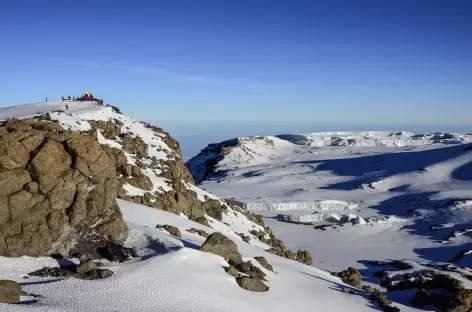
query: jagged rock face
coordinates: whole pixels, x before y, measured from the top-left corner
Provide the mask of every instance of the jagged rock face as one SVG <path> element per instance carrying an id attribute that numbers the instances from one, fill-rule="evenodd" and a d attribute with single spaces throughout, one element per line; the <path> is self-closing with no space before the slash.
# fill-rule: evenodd
<path id="1" fill-rule="evenodd" d="M 143 126 L 154 132 L 154 136 L 166 143 L 173 153 L 167 155 L 167 159 L 159 159 L 155 157 L 149 157 L 149 146 L 140 136 L 128 131 L 128 128 L 124 129 L 124 123 L 117 119 L 111 119 L 107 121 L 101 121 L 89 120 L 91 128 L 90 133 L 96 135 L 97 130 L 106 138 L 121 143 L 122 149 L 106 146 L 104 148 L 109 157 L 114 158 L 118 179 L 121 185 L 127 184 L 147 192 L 143 195 L 129 195 L 121 186 L 117 197 L 152 207 L 158 208 L 178 214 L 182 213 L 192 219 L 208 226 L 207 220 L 204 216 L 205 208 L 199 200 L 197 194 L 186 187 L 184 183 L 194 184 L 193 177 L 183 162 L 180 147 L 177 141 L 160 128 L 141 121 Z M 144 174 L 142 170 L 158 170 L 156 175 L 167 179 L 172 190 L 165 192 L 153 192 L 153 183 L 148 175 Z M 214 211 L 221 210 L 221 204 L 217 208 L 215 203 L 210 203 L 209 209 L 213 215 L 220 216 Z M 135 164 L 129 164 L 125 152 L 132 154 L 135 158 Z"/>
<path id="2" fill-rule="evenodd" d="M 31 255 L 35 256 L 59 253 L 66 255 L 73 246 L 75 239 L 89 231 L 115 241 L 121 241 L 126 237 L 127 229 L 115 199 L 118 187 L 115 162 L 107 154 L 95 138 L 88 135 L 64 130 L 59 124 L 50 122 L 39 122 L 33 119 L 7 121 L 0 125 L 0 255 L 9 256 Z"/>
<path id="3" fill-rule="evenodd" d="M 132 154 L 136 154 L 138 158 L 144 158 L 148 157 L 148 145 L 138 136 L 134 137 L 127 133 L 123 133 L 122 135 L 121 133 L 122 142 L 122 146 L 123 150 L 127 152 Z"/>

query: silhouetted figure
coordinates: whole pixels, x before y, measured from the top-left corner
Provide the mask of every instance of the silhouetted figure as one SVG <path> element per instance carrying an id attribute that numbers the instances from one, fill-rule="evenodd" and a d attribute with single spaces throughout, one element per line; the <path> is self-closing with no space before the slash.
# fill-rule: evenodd
<path id="1" fill-rule="evenodd" d="M 46 98 L 46 103 L 48 100 L 46 96 Z"/>
<path id="2" fill-rule="evenodd" d="M 62 95 L 62 103 L 64 101 L 64 97 Z"/>
<path id="3" fill-rule="evenodd" d="M 66 103 L 66 110 L 70 109 L 69 108 L 69 107 Z"/>
<path id="4" fill-rule="evenodd" d="M 71 97 L 69 95 L 68 98 L 69 102 L 71 99 Z"/>

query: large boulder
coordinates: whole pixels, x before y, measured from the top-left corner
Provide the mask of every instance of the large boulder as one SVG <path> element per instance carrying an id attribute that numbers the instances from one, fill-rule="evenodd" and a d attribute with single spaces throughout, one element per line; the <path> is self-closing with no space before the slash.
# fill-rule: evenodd
<path id="1" fill-rule="evenodd" d="M 116 201 L 118 185 L 116 177 L 116 165 L 96 139 L 89 135 L 65 130 L 57 123 L 26 119 L 3 122 L 0 127 L 0 256 L 37 256 L 57 253 L 68 255 L 76 242 L 91 233 L 119 243 L 126 239 L 127 229 Z"/>
<path id="2" fill-rule="evenodd" d="M 205 252 L 209 252 L 220 256 L 224 258 L 228 261 L 238 264 L 242 262 L 242 258 L 235 243 L 231 240 L 222 234 L 217 232 L 210 235 L 201 247 L 200 250 Z"/>
<path id="3" fill-rule="evenodd" d="M 15 281 L 9 280 L 0 280 L 0 303 L 16 304 L 20 302 L 21 290 L 21 288 L 20 284 Z"/>

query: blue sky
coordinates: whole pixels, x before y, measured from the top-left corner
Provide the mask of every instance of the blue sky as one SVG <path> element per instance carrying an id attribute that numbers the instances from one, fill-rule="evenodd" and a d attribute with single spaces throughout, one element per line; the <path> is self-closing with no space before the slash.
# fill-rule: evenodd
<path id="1" fill-rule="evenodd" d="M 243 121 L 286 122 L 319 125 L 394 125 L 398 124 L 459 125 L 472 125 L 472 1 L 400 0 L 261 1 L 257 0 L 219 1 L 162 1 L 158 0 L 110 1 L 75 1 L 1 0 L 0 5 L 0 93 L 0 106 L 39 101 L 91 90 L 106 102 L 120 106 L 124 112 L 140 119 L 178 121 Z"/>

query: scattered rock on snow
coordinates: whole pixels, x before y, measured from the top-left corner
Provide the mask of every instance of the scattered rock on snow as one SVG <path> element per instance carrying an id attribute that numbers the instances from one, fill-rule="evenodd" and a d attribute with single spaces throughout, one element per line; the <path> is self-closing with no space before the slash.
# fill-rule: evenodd
<path id="1" fill-rule="evenodd" d="M 20 284 L 15 281 L 9 280 L 0 280 L 0 303 L 16 304 L 20 302 L 21 290 L 21 288 Z"/>
<path id="2" fill-rule="evenodd" d="M 71 256 L 83 259 L 85 258 L 90 259 L 97 259 L 104 258 L 112 262 L 123 262 L 137 256 L 137 254 L 135 250 L 131 248 L 125 247 L 121 244 L 103 238 L 95 235 L 89 235 L 81 237 L 77 237 L 74 247 L 70 252 Z"/>
<path id="3" fill-rule="evenodd" d="M 236 280 L 239 286 L 244 289 L 251 291 L 258 292 L 264 292 L 266 291 L 270 288 L 264 284 L 260 279 L 254 277 L 246 276 L 241 276 L 236 278 Z"/>
<path id="4" fill-rule="evenodd" d="M 222 220 L 222 206 L 219 200 L 211 199 L 207 196 L 205 194 L 205 199 L 206 201 L 202 203 L 202 209 L 210 216 L 220 221 Z"/>
<path id="5" fill-rule="evenodd" d="M 236 244 L 231 240 L 222 234 L 217 232 L 211 234 L 200 248 L 201 251 L 208 252 L 221 256 L 228 261 L 232 261 L 233 263 L 238 264 L 242 262 L 242 258 L 239 252 Z"/>
<path id="6" fill-rule="evenodd" d="M 182 237 L 181 234 L 180 230 L 177 227 L 169 225 L 165 224 L 167 225 L 157 225 L 156 228 L 162 228 L 166 230 L 169 234 L 178 237 Z"/>
<path id="7" fill-rule="evenodd" d="M 76 276 L 77 277 L 82 279 L 89 280 L 103 279 L 109 277 L 113 274 L 113 271 L 112 271 L 108 269 L 93 269 L 83 274 Z"/>
<path id="8" fill-rule="evenodd" d="M 61 278 L 74 277 L 79 279 L 90 280 L 101 279 L 106 278 L 112 275 L 113 271 L 106 269 L 99 269 L 97 265 L 91 260 L 87 260 L 75 268 L 69 268 L 47 267 L 43 268 L 27 274 L 31 276 L 46 277 L 57 277 Z"/>
<path id="9" fill-rule="evenodd" d="M 193 228 L 189 228 L 191 229 L 187 229 L 186 231 L 192 233 L 196 233 L 201 236 L 206 238 L 210 235 L 205 231 L 200 229 Z"/>
<path id="10" fill-rule="evenodd" d="M 360 288 L 361 286 L 361 276 L 360 272 L 356 269 L 352 267 L 349 267 L 348 269 L 338 273 L 336 275 L 341 278 L 341 280 L 345 283 L 355 287 Z"/>
<path id="11" fill-rule="evenodd" d="M 271 266 L 267 261 L 265 257 L 261 256 L 257 257 L 254 257 L 255 260 L 259 262 L 259 264 L 265 268 L 270 271 L 274 271 L 273 270 L 272 264 Z"/>
<path id="12" fill-rule="evenodd" d="M 391 305 L 391 301 L 387 299 L 387 297 L 381 292 L 377 290 L 373 292 L 372 292 L 370 296 L 369 295 L 370 300 L 371 300 L 378 303 L 383 310 L 385 312 L 398 312 L 401 310 L 400 309 Z"/>
<path id="13" fill-rule="evenodd" d="M 64 278 L 74 276 L 75 273 L 72 271 L 64 268 L 54 267 L 44 267 L 44 268 L 28 273 L 29 276 L 48 277 L 53 277 Z"/>
<path id="14" fill-rule="evenodd" d="M 302 263 L 309 265 L 313 264 L 313 261 L 311 255 L 308 251 L 304 250 L 298 250 L 297 253 L 297 260 Z"/>
<path id="15" fill-rule="evenodd" d="M 243 233 L 237 233 L 241 238 L 244 242 L 249 242 L 251 238 L 249 237 L 251 236 L 246 235 Z"/>
<path id="16" fill-rule="evenodd" d="M 263 280 L 265 280 L 264 278 L 266 275 L 262 270 L 252 264 L 250 261 L 237 263 L 233 263 L 233 261 L 230 261 L 230 265 L 231 263 L 239 272 L 244 273 L 250 276 Z"/>
<path id="17" fill-rule="evenodd" d="M 87 260 L 82 262 L 77 266 L 76 270 L 77 274 L 82 275 L 83 275 L 90 271 L 95 270 L 98 268 L 97 264 L 92 260 Z"/>
<path id="18" fill-rule="evenodd" d="M 239 272 L 238 271 L 235 267 L 231 266 L 227 266 L 229 267 L 225 267 L 225 272 L 230 275 L 234 277 L 238 276 Z"/>

